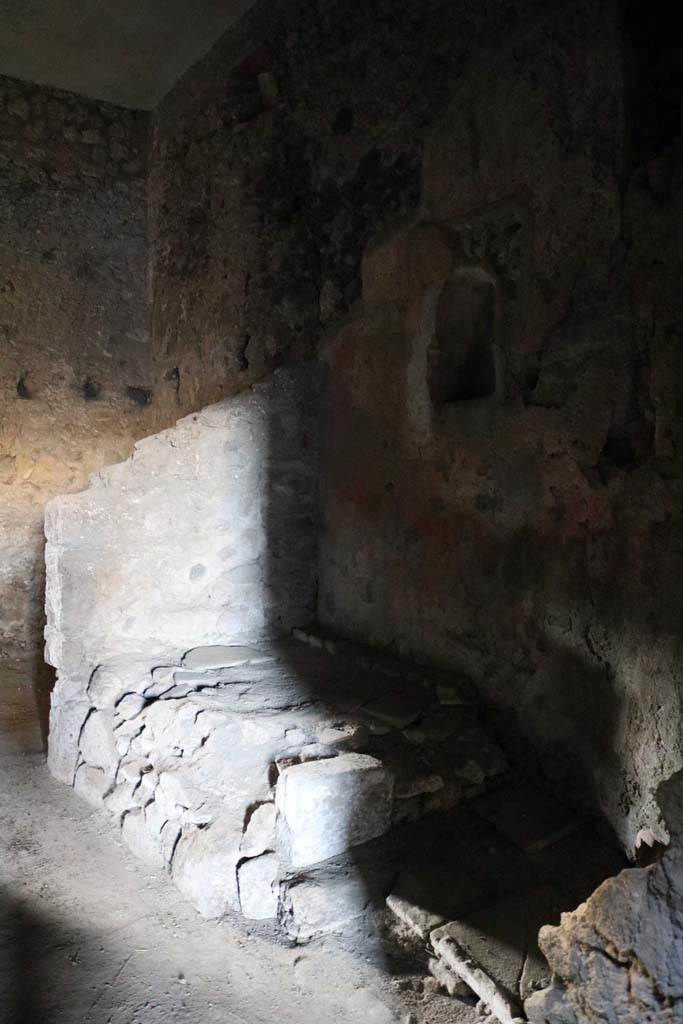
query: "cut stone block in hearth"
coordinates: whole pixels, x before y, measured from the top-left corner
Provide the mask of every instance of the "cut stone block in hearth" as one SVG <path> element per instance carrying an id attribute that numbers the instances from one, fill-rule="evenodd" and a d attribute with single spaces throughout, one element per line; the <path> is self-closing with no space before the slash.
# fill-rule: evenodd
<path id="1" fill-rule="evenodd" d="M 276 802 L 287 828 L 287 841 L 292 867 L 302 868 L 324 861 L 349 848 L 369 841 L 385 834 L 391 825 L 394 780 L 392 775 L 377 758 L 362 754 L 340 754 L 334 758 L 294 765 L 284 770 L 277 783 Z"/>
<path id="2" fill-rule="evenodd" d="M 267 853 L 242 862 L 238 869 L 238 883 L 241 911 L 246 918 L 256 920 L 265 920 L 275 918 L 278 906 L 278 877 L 279 865 L 278 858 L 272 853 Z"/>
<path id="3" fill-rule="evenodd" d="M 302 878 L 288 886 L 282 902 L 282 922 L 289 938 L 301 943 L 307 942 L 318 935 L 339 931 L 364 914 L 373 901 L 364 877 L 341 874 L 336 876 L 317 879 Z"/>

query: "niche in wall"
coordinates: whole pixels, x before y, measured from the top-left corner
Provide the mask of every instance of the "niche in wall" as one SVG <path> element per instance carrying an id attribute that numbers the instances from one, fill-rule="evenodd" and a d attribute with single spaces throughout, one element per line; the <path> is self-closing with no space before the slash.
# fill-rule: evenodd
<path id="1" fill-rule="evenodd" d="M 485 398 L 496 393 L 497 375 L 495 355 L 496 305 L 496 292 L 495 281 L 485 269 L 476 267 L 464 267 L 454 271 L 442 289 L 437 305 L 434 337 L 429 353 L 429 388 L 432 401 L 438 405 Z"/>

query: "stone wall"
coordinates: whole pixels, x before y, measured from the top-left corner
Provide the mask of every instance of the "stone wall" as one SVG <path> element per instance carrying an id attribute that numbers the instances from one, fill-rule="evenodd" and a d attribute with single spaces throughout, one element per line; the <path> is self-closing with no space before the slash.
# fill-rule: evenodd
<path id="1" fill-rule="evenodd" d="M 431 132 L 425 149 L 421 209 L 405 223 L 375 240 L 364 256 L 362 301 L 326 346 L 323 507 L 319 617 L 338 631 L 465 670 L 482 685 L 507 744 L 530 738 L 542 773 L 571 799 L 591 801 L 605 813 L 630 852 L 642 827 L 664 834 L 653 792 L 683 761 L 680 690 L 683 557 L 681 546 L 682 435 L 680 249 L 674 240 L 683 230 L 683 165 L 680 133 L 653 143 L 630 132 L 630 116 L 646 93 L 633 72 L 616 6 L 577 3 L 557 7 L 469 54 L 448 112 Z"/>
<path id="2" fill-rule="evenodd" d="M 133 688 L 136 677 L 198 645 L 254 641 L 283 634 L 312 617 L 315 602 L 317 463 L 315 381 L 310 366 L 277 373 L 267 383 L 185 418 L 174 427 L 137 443 L 131 459 L 98 472 L 86 491 L 53 499 L 46 509 L 47 614 L 46 655 L 59 674 L 52 698 L 50 756 L 52 770 L 62 779 L 54 744 L 63 745 L 71 734 L 65 723 L 73 719 L 78 740 L 80 706 L 96 668 L 116 661 L 124 683 Z"/>
<path id="3" fill-rule="evenodd" d="M 283 361 L 294 361 L 315 352 L 323 329 L 346 313 L 360 291 L 360 260 L 365 243 L 378 230 L 415 206 L 419 197 L 419 169 L 424 138 L 462 72 L 470 49 L 483 38 L 494 38 L 541 5 L 531 0 L 496 0 L 487 4 L 448 0 L 376 0 L 361 4 L 351 0 L 261 0 L 172 90 L 157 111 L 150 186 L 154 290 L 154 343 L 161 375 L 176 382 L 182 408 L 196 408 L 244 386 Z"/>
<path id="4" fill-rule="evenodd" d="M 2 285 L 11 339 L 1 357 L 10 413 L 0 424 L 6 558 L 5 649 L 28 650 L 39 633 L 40 509 L 47 495 L 81 486 L 90 470 L 124 456 L 132 440 L 316 351 L 322 335 L 362 301 L 327 353 L 330 381 L 320 617 L 336 629 L 468 671 L 484 688 L 508 742 L 530 737 L 549 780 L 602 806 L 630 850 L 640 827 L 659 827 L 653 786 L 678 766 L 681 440 L 679 262 L 681 204 L 680 87 L 663 28 L 643 30 L 642 5 L 600 5 L 504 0 L 489 3 L 389 0 L 281 0 L 257 5 L 174 88 L 156 113 L 150 167 L 150 264 L 145 264 L 143 176 L 146 120 L 139 115 L 16 83 L 3 82 L 2 197 L 9 285 Z M 152 293 L 153 367 L 147 346 L 146 282 Z"/>
<path id="5" fill-rule="evenodd" d="M 0 418 L 0 651 L 3 721 L 8 704 L 22 704 L 24 687 L 35 684 L 41 657 L 43 614 L 43 506 L 52 495 L 82 487 L 91 471 L 125 456 L 135 438 L 151 430 L 151 369 L 147 291 L 145 182 L 149 119 L 144 115 L 8 79 L 0 79 L 0 385 L 3 397 Z M 9 664 L 16 669 L 10 683 Z"/>

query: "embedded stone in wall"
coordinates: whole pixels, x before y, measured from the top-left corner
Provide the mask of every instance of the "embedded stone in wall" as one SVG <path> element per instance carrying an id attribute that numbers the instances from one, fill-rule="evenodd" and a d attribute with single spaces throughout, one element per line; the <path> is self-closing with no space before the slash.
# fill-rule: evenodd
<path id="1" fill-rule="evenodd" d="M 381 836 L 390 829 L 393 800 L 393 776 L 376 758 L 362 754 L 341 754 L 333 759 L 307 762 L 286 768 L 277 783 L 276 803 L 286 825 L 288 846 L 291 862 L 294 867 L 301 868 L 323 861 L 351 847 Z"/>
<path id="2" fill-rule="evenodd" d="M 271 852 L 243 861 L 238 869 L 238 884 L 241 910 L 243 915 L 249 919 L 264 920 L 274 918 L 278 908 L 278 884 L 279 862 L 277 856 Z"/>

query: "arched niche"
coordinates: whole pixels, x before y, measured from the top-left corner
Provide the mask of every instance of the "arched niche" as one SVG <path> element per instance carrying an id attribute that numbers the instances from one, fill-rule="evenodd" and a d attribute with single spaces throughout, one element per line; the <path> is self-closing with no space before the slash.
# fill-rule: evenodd
<path id="1" fill-rule="evenodd" d="M 464 267 L 455 269 L 444 286 L 437 302 L 434 336 L 429 351 L 428 375 L 430 396 L 434 404 L 441 405 L 487 398 L 495 394 L 498 382 L 495 353 L 496 311 L 496 284 L 492 276 L 481 267 Z"/>

